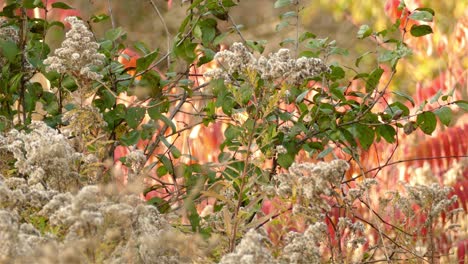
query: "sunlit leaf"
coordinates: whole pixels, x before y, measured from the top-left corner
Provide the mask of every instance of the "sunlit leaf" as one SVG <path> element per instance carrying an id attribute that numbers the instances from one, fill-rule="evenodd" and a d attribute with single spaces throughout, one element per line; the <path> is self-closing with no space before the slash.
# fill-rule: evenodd
<path id="1" fill-rule="evenodd" d="M 373 70 L 369 76 L 366 83 L 366 92 L 371 92 L 375 89 L 376 89 L 379 83 L 381 77 L 384 71 L 383 69 L 379 67 L 379 68 Z"/>
<path id="2" fill-rule="evenodd" d="M 357 33 L 357 36 L 359 39 L 363 39 L 371 35 L 372 33 L 372 29 L 367 25 L 362 25 L 359 29 Z"/>
<path id="3" fill-rule="evenodd" d="M 436 116 L 434 113 L 430 112 L 423 112 L 417 116 L 417 120 L 416 123 L 421 130 L 426 134 L 431 135 L 434 130 L 435 130 L 437 123 Z"/>
<path id="4" fill-rule="evenodd" d="M 412 106 L 415 106 L 415 103 L 413 98 L 409 95 L 403 92 L 399 91 L 393 91 L 391 92 L 397 95 L 402 97 L 411 102 Z"/>
<path id="5" fill-rule="evenodd" d="M 63 9 L 67 10 L 68 9 L 74 9 L 74 8 L 63 2 L 54 2 L 56 3 L 52 3 L 52 8 Z"/>
<path id="6" fill-rule="evenodd" d="M 432 22 L 433 20 L 433 14 L 430 13 L 430 12 L 422 10 L 420 10 L 412 13 L 410 13 L 412 14 L 408 17 L 414 20 L 429 22 Z"/>
<path id="7" fill-rule="evenodd" d="M 411 35 L 415 37 L 420 37 L 429 34 L 433 33 L 433 31 L 431 27 L 427 25 L 413 25 L 410 30 Z"/>
<path id="8" fill-rule="evenodd" d="M 396 140 L 395 135 L 396 137 L 396 132 L 395 128 L 389 125 L 385 124 L 386 125 L 381 125 L 377 127 L 376 132 L 381 136 L 389 143 L 394 143 Z"/>
<path id="9" fill-rule="evenodd" d="M 435 110 L 434 113 L 435 114 L 437 115 L 439 119 L 444 125 L 448 126 L 450 123 L 452 119 L 452 111 L 449 107 L 445 107 L 445 106 Z"/>
<path id="10" fill-rule="evenodd" d="M 277 0 L 274 4 L 274 8 L 279 8 L 287 6 L 293 3 L 292 2 L 291 0 Z"/>
<path id="11" fill-rule="evenodd" d="M 146 109 L 139 107 L 132 107 L 128 109 L 127 108 L 127 112 L 125 118 L 126 121 L 129 126 L 130 127 L 135 129 L 140 123 L 144 117 L 145 113 L 146 113 Z"/>
<path id="12" fill-rule="evenodd" d="M 466 111 L 468 111 L 468 101 L 460 100 L 453 102 L 459 107 Z"/>

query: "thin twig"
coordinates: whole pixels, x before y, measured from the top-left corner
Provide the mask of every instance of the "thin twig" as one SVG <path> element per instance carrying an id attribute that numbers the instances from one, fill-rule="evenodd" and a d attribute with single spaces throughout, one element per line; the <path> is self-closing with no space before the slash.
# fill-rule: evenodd
<path id="1" fill-rule="evenodd" d="M 427 260 L 422 257 L 419 256 L 410 250 L 405 247 L 401 245 L 389 236 L 384 233 L 382 233 L 382 235 L 394 244 L 394 245 L 408 253 L 425 262 L 429 262 Z M 355 216 L 356 218 L 372 227 L 374 229 L 378 231 L 379 229 L 373 224 L 362 218 L 358 216 Z"/>
<path id="2" fill-rule="evenodd" d="M 149 0 L 153 8 L 157 14 L 162 24 L 165 31 L 167 40 L 166 39 L 167 44 L 167 48 L 168 54 L 171 49 L 171 44 L 170 42 L 171 38 L 172 38 L 166 23 L 159 9 L 153 0 Z M 171 61 L 170 63 L 170 57 L 167 57 L 167 60 L 168 68 L 170 68 Z"/>
<path id="3" fill-rule="evenodd" d="M 379 170 L 385 167 L 401 163 L 408 162 L 417 161 L 421 161 L 439 159 L 461 158 L 468 158 L 468 155 L 454 155 L 450 156 L 446 156 L 428 157 L 414 158 L 410 159 L 400 160 L 392 162 L 390 162 L 381 166 L 368 170 L 362 174 L 349 179 L 341 183 L 346 183 L 354 181 L 359 178 L 368 173 L 377 170 Z"/>
<path id="4" fill-rule="evenodd" d="M 237 233 L 237 229 L 240 221 L 237 219 L 243 200 L 242 198 L 246 182 L 246 181 L 250 159 L 252 155 L 251 152 L 251 148 L 254 140 L 254 136 L 257 123 L 258 119 L 256 117 L 253 121 L 252 130 L 250 135 L 247 147 L 247 156 L 245 160 L 245 163 L 242 174 L 239 176 L 241 183 L 239 188 L 237 205 L 234 210 L 233 219 L 234 223 L 232 228 L 231 237 L 229 241 L 229 251 L 233 253 L 235 246 L 235 242 Z"/>
<path id="5" fill-rule="evenodd" d="M 112 28 L 115 29 L 116 25 L 115 26 L 115 21 L 112 10 L 111 1 L 112 0 L 108 0 L 108 10 L 111 21 Z"/>

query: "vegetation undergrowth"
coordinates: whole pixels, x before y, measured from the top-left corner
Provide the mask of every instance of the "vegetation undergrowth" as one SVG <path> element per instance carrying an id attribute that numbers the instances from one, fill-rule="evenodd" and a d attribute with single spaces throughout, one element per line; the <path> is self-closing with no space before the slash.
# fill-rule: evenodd
<path id="1" fill-rule="evenodd" d="M 110 5 L 108 14 L 93 15 L 87 20 L 74 15 L 56 21 L 47 14 L 72 10 L 68 4 L 56 1 L 7 0 L 0 14 L 0 242 L 0 262 L 15 263 L 372 263 L 380 262 L 415 263 L 463 262 L 466 257 L 466 196 L 462 192 L 466 182 L 466 165 L 468 147 L 462 137 L 468 104 L 461 77 L 449 91 L 442 89 L 426 100 L 392 88 L 400 64 L 418 52 L 415 39 L 429 37 L 434 31 L 435 11 L 427 7 L 408 8 L 404 1 L 388 1 L 388 7 L 398 15 L 386 29 L 377 30 L 362 24 L 352 37 L 375 47 L 361 55 L 349 66 L 341 60 L 350 53 L 328 38 L 321 38 L 301 28 L 300 20 L 306 10 L 302 0 L 276 0 L 273 7 L 285 10 L 275 30 L 293 29 L 276 51 L 264 55 L 266 41 L 246 39 L 229 10 L 243 4 L 230 0 L 194 0 L 180 6 L 188 11 L 176 34 L 172 37 L 157 5 L 148 1 L 162 23 L 167 40 L 166 51 L 152 50 L 143 42 L 128 43 L 126 31 L 115 25 Z M 444 156 L 409 157 L 405 160 L 394 160 L 395 155 L 414 138 L 437 133 L 450 145 Z M 66 31 L 65 38 L 56 50 L 51 50 L 48 35 L 55 30 Z M 112 26 L 102 35 L 95 34 L 92 27 L 112 20 Z M 406 162 L 422 162 L 420 167 L 397 167 Z M 452 161 L 450 169 L 436 170 L 443 161 Z M 452 146 L 449 138 L 459 138 L 462 146 Z M 229 37 L 238 40 L 228 44 Z"/>

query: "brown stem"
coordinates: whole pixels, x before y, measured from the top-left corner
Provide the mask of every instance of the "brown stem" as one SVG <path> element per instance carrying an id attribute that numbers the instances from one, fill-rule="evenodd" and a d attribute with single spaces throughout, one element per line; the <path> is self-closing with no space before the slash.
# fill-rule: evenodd
<path id="1" fill-rule="evenodd" d="M 27 62 L 26 55 L 27 31 L 27 26 L 28 20 L 25 8 L 21 6 L 21 12 L 20 35 L 20 44 L 19 42 L 21 53 L 21 66 L 20 64 L 22 74 L 20 84 L 20 92 L 18 106 L 18 113 L 22 113 L 23 123 L 26 124 L 26 111 L 25 92 L 26 86 L 25 88 L 26 79 L 24 75 L 25 73 L 25 65 Z M 19 119 L 19 124 L 21 124 L 21 118 L 17 118 Z M 22 106 L 22 112 L 19 110 Z"/>
<path id="2" fill-rule="evenodd" d="M 229 243 L 229 251 L 232 252 L 234 251 L 237 232 L 238 226 L 240 221 L 237 219 L 242 202 L 243 201 L 242 196 L 245 187 L 247 176 L 247 172 L 249 163 L 251 156 L 250 150 L 252 146 L 253 142 L 257 120 L 255 117 L 251 133 L 249 139 L 247 149 L 247 155 L 244 165 L 245 163 L 244 168 L 242 174 L 240 175 L 241 183 L 239 188 L 237 205 L 235 208 L 233 216 L 233 221 L 234 223 L 232 228 L 231 235 Z"/>

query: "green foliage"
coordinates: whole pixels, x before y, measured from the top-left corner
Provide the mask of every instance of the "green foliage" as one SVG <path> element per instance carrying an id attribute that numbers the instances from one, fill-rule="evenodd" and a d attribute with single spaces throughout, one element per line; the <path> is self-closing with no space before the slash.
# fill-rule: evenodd
<path id="1" fill-rule="evenodd" d="M 64 30 L 62 22 L 15 16 L 17 10 L 37 8 L 45 9 L 43 1 L 18 1 L 4 7 L 1 15 L 9 18 L 8 23 L 26 43 L 17 41 L 0 36 L 0 56 L 2 68 L 0 82 L 0 130 L 6 130 L 13 121 L 18 129 L 30 123 L 36 114 L 53 127 L 62 128 L 68 125 L 63 118 L 70 110 L 83 108 L 83 100 L 77 102 L 74 98 L 88 96 L 106 124 L 92 131 L 90 138 L 83 139 L 82 147 L 90 152 L 111 153 L 102 155 L 101 162 L 110 156 L 118 145 L 136 148 L 145 141 L 144 156 L 157 160 L 146 167 L 161 183 L 146 190 L 145 195 L 153 191 L 175 189 L 172 197 L 152 197 L 147 203 L 153 205 L 163 214 L 171 212 L 180 201 L 184 201 L 184 209 L 192 231 L 207 237 L 215 231 L 202 225 L 203 219 L 195 205 L 209 198 L 216 198 L 215 212 L 223 212 L 225 222 L 232 221 L 223 232 L 229 236 L 231 248 L 253 219 L 266 195 L 259 186 L 272 184 L 272 176 L 290 167 L 301 152 L 311 158 L 322 159 L 340 149 L 358 163 L 360 155 L 382 139 L 391 144 L 396 144 L 399 128 L 409 135 L 417 129 L 429 135 L 436 131 L 437 117 L 444 126 L 450 125 L 454 116 L 450 104 L 468 110 L 467 101 L 451 101 L 452 95 L 439 93 L 416 109 L 410 109 L 407 105 L 415 106 L 415 100 L 405 92 L 388 90 L 400 59 L 413 55 L 403 36 L 399 40 L 392 35 L 399 26 L 399 20 L 388 30 L 376 32 L 368 25 L 362 25 L 355 36 L 362 41 L 376 41 L 387 45 L 378 47 L 376 52 L 367 52 L 356 58 L 354 70 L 331 59 L 347 55 L 348 51 L 329 38 L 319 38 L 311 32 L 300 32 L 298 20 L 301 14 L 300 1 L 276 0 L 274 8 L 295 8 L 281 13 L 277 31 L 292 26 L 296 27 L 296 36 L 282 40 L 281 47 L 293 43 L 293 53 L 305 58 L 320 58 L 329 68 L 313 76 L 307 76 L 298 82 L 291 82 L 285 74 L 272 78 L 244 65 L 234 72 L 229 72 L 229 81 L 219 78 L 211 80 L 209 84 L 199 85 L 187 76 L 193 69 L 213 61 L 220 44 L 226 42 L 229 35 L 235 33 L 242 37 L 243 44 L 254 58 L 264 51 L 266 42 L 259 40 L 243 40 L 239 25 L 234 24 L 224 33 L 219 25 L 230 22 L 228 9 L 238 4 L 230 0 L 195 0 L 187 8 L 187 16 L 180 26 L 167 54 L 148 48 L 142 41 L 131 45 L 139 54 L 134 65 L 118 62 L 133 59 L 126 51 L 127 33 L 120 27 L 110 29 L 101 36 L 96 36 L 100 46 L 99 52 L 105 56 L 105 63 L 101 68 L 91 69 L 103 76 L 99 81 L 83 81 L 73 72 L 48 72 L 43 61 L 51 53 L 45 38 L 49 30 Z M 198 125 L 208 125 L 221 122 L 227 123 L 217 163 L 200 164 L 191 153 L 184 153 L 177 140 L 184 131 Z M 420 8 L 411 13 L 408 19 L 431 22 L 435 14 L 430 8 Z M 187 109 L 187 104 L 197 111 L 192 116 L 194 124 L 182 124 L 176 117 Z M 420 37 L 434 32 L 429 25 L 413 25 L 410 32 L 413 37 Z M 360 67 L 362 60 L 372 56 L 380 65 L 368 70 Z M 31 81 L 32 75 L 39 72 L 50 82 L 50 88 Z M 31 221 L 42 231 L 46 231 L 45 223 L 47 219 L 36 218 Z M 91 17 L 90 23 L 101 23 L 110 17 L 100 14 Z M 117 97 L 124 93 L 137 96 L 134 102 L 126 102 Z M 72 9 L 66 3 L 54 2 L 51 8 Z M 387 100 L 387 96 L 392 93 L 405 102 Z M 431 109 L 425 106 L 438 103 L 440 98 L 445 103 Z M 222 191 L 233 195 L 229 199 L 223 199 Z M 201 108 L 195 105 L 196 100 L 204 100 Z M 170 177 L 172 183 L 164 182 L 165 177 Z M 101 143 L 101 151 L 96 146 L 96 141 Z M 161 66 L 168 60 L 168 67 Z M 143 122 L 146 116 L 150 122 Z M 387 73 L 383 65 L 390 69 Z"/>

